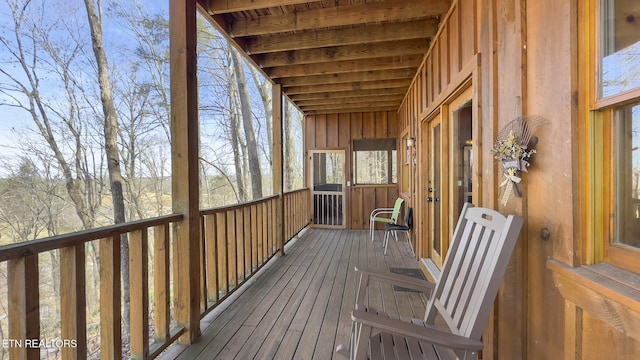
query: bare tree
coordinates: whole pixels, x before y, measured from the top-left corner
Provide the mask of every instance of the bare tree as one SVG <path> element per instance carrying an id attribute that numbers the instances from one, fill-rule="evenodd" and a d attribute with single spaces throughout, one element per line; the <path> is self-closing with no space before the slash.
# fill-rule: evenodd
<path id="1" fill-rule="evenodd" d="M 236 81 L 237 82 L 241 113 L 242 122 L 246 141 L 247 151 L 248 166 L 251 179 L 252 191 L 253 199 L 257 199 L 262 198 L 263 194 L 262 189 L 262 174 L 258 152 L 258 146 L 253 125 L 253 115 L 251 107 L 250 97 L 244 69 L 244 64 L 237 51 L 231 46 L 229 46 L 231 55 L 233 61 Z"/>
<path id="2" fill-rule="evenodd" d="M 153 123 L 162 128 L 168 145 L 171 141 L 169 125 L 170 104 L 169 97 L 169 20 L 162 14 L 151 14 L 147 12 L 145 7 L 138 1 L 125 1 L 119 0 L 112 3 L 116 17 L 123 21 L 123 28 L 130 32 L 136 43 L 134 49 L 122 49 L 138 62 L 137 66 L 144 70 L 146 76 L 145 85 L 149 87 L 149 93 L 147 113 Z"/>
<path id="3" fill-rule="evenodd" d="M 13 33 L 15 40 L 0 35 L 0 42 L 10 55 L 13 62 L 21 72 L 11 71 L 9 66 L 0 68 L 4 80 L 0 83 L 0 91 L 11 100 L 0 104 L 25 110 L 30 116 L 39 133 L 52 151 L 64 177 L 68 194 L 75 206 L 77 214 L 85 228 L 91 228 L 95 220 L 95 213 L 100 200 L 92 196 L 94 190 L 98 190 L 94 175 L 86 164 L 86 149 L 82 143 L 83 132 L 82 125 L 78 117 L 77 99 L 75 93 L 76 88 L 71 77 L 69 66 L 75 61 L 81 45 L 73 44 L 67 48 L 48 44 L 49 29 L 37 18 L 32 20 L 26 17 L 26 13 L 37 14 L 35 10 L 28 7 L 30 1 L 17 1 L 9 3 L 13 17 Z M 54 62 L 49 69 L 57 72 L 63 84 L 68 102 L 65 108 L 57 109 L 43 97 L 42 85 L 39 73 L 49 71 L 42 68 L 41 52 L 48 52 Z M 72 135 L 71 139 L 65 137 L 63 143 L 73 140 L 73 159 L 68 160 L 61 145 L 59 132 L 64 128 Z M 58 126 L 56 119 L 60 121 Z"/>
<path id="4" fill-rule="evenodd" d="M 270 163 L 273 144 L 272 134 L 273 135 L 272 127 L 273 129 L 273 114 L 272 87 L 270 82 L 266 78 L 261 75 L 255 67 L 249 66 L 255 86 L 257 87 L 265 112 L 267 139 L 267 149 L 263 152 Z"/>
<path id="5" fill-rule="evenodd" d="M 111 194 L 113 206 L 114 224 L 126 222 L 123 189 L 123 180 L 120 162 L 117 138 L 118 125 L 117 114 L 114 103 L 109 73 L 109 67 L 103 41 L 101 1 L 84 0 L 91 32 L 91 41 L 97 67 L 97 72 L 104 118 L 104 131 L 105 151 L 110 182 Z M 124 325 L 123 330 L 128 334 L 130 317 L 129 308 L 129 250 L 126 235 L 122 235 L 121 248 L 121 274 L 123 279 L 122 283 L 123 291 L 123 315 Z"/>

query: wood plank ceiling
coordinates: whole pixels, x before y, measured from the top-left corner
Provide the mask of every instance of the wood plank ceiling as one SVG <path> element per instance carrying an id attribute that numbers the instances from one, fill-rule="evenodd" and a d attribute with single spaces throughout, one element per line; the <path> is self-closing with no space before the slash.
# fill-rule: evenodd
<path id="1" fill-rule="evenodd" d="M 210 16 L 215 25 L 237 44 L 273 81 L 282 85 L 284 93 L 306 114 L 397 110 L 438 28 L 439 22 L 449 9 L 451 0 L 323 0 L 319 1 L 287 0 L 199 0 L 200 5 Z"/>

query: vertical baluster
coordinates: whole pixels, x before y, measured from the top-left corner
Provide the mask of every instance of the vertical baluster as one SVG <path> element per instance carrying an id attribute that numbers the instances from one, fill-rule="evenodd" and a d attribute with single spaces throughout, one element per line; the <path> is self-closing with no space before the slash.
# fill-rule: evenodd
<path id="1" fill-rule="evenodd" d="M 155 340 L 164 343 L 169 338 L 170 332 L 170 274 L 169 270 L 170 262 L 169 224 L 154 227 L 154 314 Z"/>
<path id="2" fill-rule="evenodd" d="M 262 209 L 260 215 L 260 221 L 262 225 L 262 257 L 266 262 L 269 257 L 269 223 L 267 220 L 267 214 L 269 214 L 268 203 L 264 202 L 261 207 Z"/>
<path id="3" fill-rule="evenodd" d="M 216 213 L 216 237 L 218 256 L 218 285 L 223 294 L 221 295 L 226 295 L 229 290 L 228 261 L 228 249 L 226 243 L 226 215 L 223 211 L 219 213 Z"/>
<path id="4" fill-rule="evenodd" d="M 259 266 L 259 238 L 258 234 L 259 232 L 258 219 L 257 214 L 259 205 L 255 204 L 251 206 L 251 211 L 250 215 L 251 219 L 251 235 L 252 257 L 252 268 L 256 270 Z"/>
<path id="5" fill-rule="evenodd" d="M 121 278 L 120 265 L 121 261 L 120 252 L 121 247 L 120 240 L 120 234 L 112 237 L 99 240 L 100 258 L 100 330 L 101 343 L 100 358 L 105 359 L 121 359 L 122 342 L 121 333 Z"/>
<path id="6" fill-rule="evenodd" d="M 131 355 L 133 359 L 145 359 L 149 353 L 149 331 L 148 327 L 149 321 L 149 311 L 148 306 L 149 302 L 148 287 L 148 231 L 145 229 L 131 232 L 129 238 L 130 294 L 130 323 Z"/>
<path id="7" fill-rule="evenodd" d="M 324 204 L 323 198 L 324 200 L 324 195 L 320 194 L 319 197 L 319 203 L 320 201 L 319 210 L 319 224 L 324 225 L 326 224 L 325 220 L 325 216 L 324 211 L 322 204 Z"/>
<path id="8" fill-rule="evenodd" d="M 26 346 L 34 339 L 37 341 L 40 337 L 39 308 L 39 289 L 38 284 L 39 280 L 38 263 L 37 255 L 32 255 L 8 261 L 8 297 L 9 309 L 8 313 L 9 321 L 9 334 L 8 338 L 21 343 L 10 344 L 9 353 L 10 359 L 39 359 L 40 355 L 39 347 L 35 346 Z"/>
<path id="9" fill-rule="evenodd" d="M 271 218 L 271 222 L 270 220 L 272 235 L 272 245 L 271 249 L 270 256 L 274 255 L 278 249 L 278 222 L 279 218 L 277 204 L 277 200 L 272 198 L 269 202 L 271 205 L 271 212 L 270 210 Z"/>
<path id="10" fill-rule="evenodd" d="M 285 194 L 284 209 L 285 216 L 284 217 L 285 229 L 285 233 L 284 240 L 286 241 L 290 238 L 293 231 L 294 222 L 295 216 L 295 198 L 293 193 L 288 193 L 290 194 Z"/>
<path id="11" fill-rule="evenodd" d="M 86 359 L 87 355 L 86 350 L 87 346 L 86 337 L 86 304 L 85 253 L 85 244 L 79 244 L 77 245 L 60 249 L 60 286 L 61 320 L 61 334 L 62 340 L 76 341 L 76 346 L 64 346 L 61 350 L 62 359 L 66 360 L 77 359 Z"/>
<path id="12" fill-rule="evenodd" d="M 256 221 L 255 219 L 257 230 L 257 234 L 256 239 L 257 243 L 257 247 L 258 265 L 262 265 L 264 262 L 264 248 L 263 243 L 264 239 L 263 222 L 263 211 L 264 203 L 259 203 L 256 208 Z"/>
<path id="13" fill-rule="evenodd" d="M 249 277 L 253 271 L 252 264 L 252 250 L 251 245 L 252 241 L 251 224 L 251 220 L 250 213 L 251 209 L 250 206 L 245 206 L 243 209 L 243 215 L 244 237 L 244 270 L 245 278 Z"/>
<path id="14" fill-rule="evenodd" d="M 236 271 L 238 282 L 238 284 L 241 284 L 245 277 L 244 270 L 245 267 L 244 264 L 245 259 L 244 254 L 245 250 L 244 243 L 244 235 L 243 216 L 243 212 L 241 208 L 235 210 L 235 229 L 236 233 L 235 237 L 236 245 Z"/>
<path id="15" fill-rule="evenodd" d="M 229 288 L 232 289 L 236 287 L 237 283 L 237 258 L 236 243 L 235 220 L 235 211 L 231 210 L 232 211 L 227 211 L 227 232 L 226 236 L 227 256 L 227 271 L 229 278 Z"/>
<path id="16" fill-rule="evenodd" d="M 207 290 L 208 306 L 212 305 L 218 301 L 218 266 L 216 244 L 216 223 L 215 214 L 205 216 L 205 242 L 206 264 L 207 275 L 206 278 L 207 282 L 206 286 Z"/>
<path id="17" fill-rule="evenodd" d="M 272 216 L 271 218 L 272 211 L 270 202 L 265 202 L 265 211 L 264 215 L 265 223 L 265 238 L 266 236 L 265 243 L 266 247 L 265 252 L 265 261 L 269 258 L 271 254 L 272 238 L 272 228 L 271 224 Z"/>
<path id="18" fill-rule="evenodd" d="M 199 267 L 200 291 L 200 313 L 202 313 L 207 309 L 208 305 L 207 279 L 206 266 L 206 260 L 207 256 L 205 248 L 205 244 L 206 234 L 204 228 L 205 226 L 204 221 L 205 223 L 204 217 L 200 217 L 200 228 L 201 228 L 199 245 L 200 255 Z"/>

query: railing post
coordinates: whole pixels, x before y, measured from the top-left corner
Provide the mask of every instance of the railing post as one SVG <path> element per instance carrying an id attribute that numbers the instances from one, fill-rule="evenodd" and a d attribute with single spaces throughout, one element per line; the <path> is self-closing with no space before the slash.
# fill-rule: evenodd
<path id="1" fill-rule="evenodd" d="M 40 359 L 40 353 L 38 345 L 30 343 L 33 340 L 37 341 L 40 339 L 39 312 L 39 288 L 38 283 L 39 279 L 37 255 L 31 255 L 25 257 L 8 261 L 8 306 L 9 334 L 8 338 L 11 342 L 8 344 L 9 348 L 9 355 L 10 359 Z"/>
<path id="2" fill-rule="evenodd" d="M 276 243 L 281 255 L 285 255 L 284 248 L 284 222 L 287 220 L 284 218 L 283 191 L 284 184 L 283 180 L 283 131 L 282 86 L 279 84 L 273 84 L 272 91 L 272 113 L 273 119 L 272 123 L 273 139 L 272 169 L 273 177 L 273 193 L 279 195 L 277 201 L 275 219 L 276 217 Z"/>
<path id="3" fill-rule="evenodd" d="M 184 216 L 183 220 L 174 226 L 175 235 L 174 239 L 175 249 L 173 261 L 174 265 L 175 314 L 179 325 L 186 329 L 178 342 L 189 344 L 200 336 L 200 260 L 200 240 L 201 222 L 199 210 L 199 176 L 198 172 L 199 134 L 198 116 L 197 69 L 196 1 L 170 0 L 171 118 L 172 156 L 172 180 L 173 212 Z"/>

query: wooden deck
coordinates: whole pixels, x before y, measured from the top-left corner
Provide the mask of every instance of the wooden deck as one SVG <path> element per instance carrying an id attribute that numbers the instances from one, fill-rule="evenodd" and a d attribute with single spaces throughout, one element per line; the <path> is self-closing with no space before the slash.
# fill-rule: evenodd
<path id="1" fill-rule="evenodd" d="M 381 269 L 398 268 L 418 268 L 418 262 L 410 257 L 408 244 L 403 241 L 390 241 L 386 257 L 382 252 L 382 232 L 376 232 L 376 242 L 371 243 L 368 231 L 346 230 L 308 229 L 301 234 L 296 242 L 289 248 L 285 257 L 277 258 L 241 295 L 219 314 L 204 319 L 202 323 L 202 336 L 191 346 L 174 345 L 160 359 L 342 359 L 334 351 L 336 344 L 347 342 L 351 324 L 350 312 L 354 304 L 357 279 L 353 268 L 357 265 Z M 369 301 L 372 305 L 403 316 L 423 317 L 426 301 L 423 296 L 415 292 L 396 291 L 390 286 L 375 285 L 371 288 Z"/>

